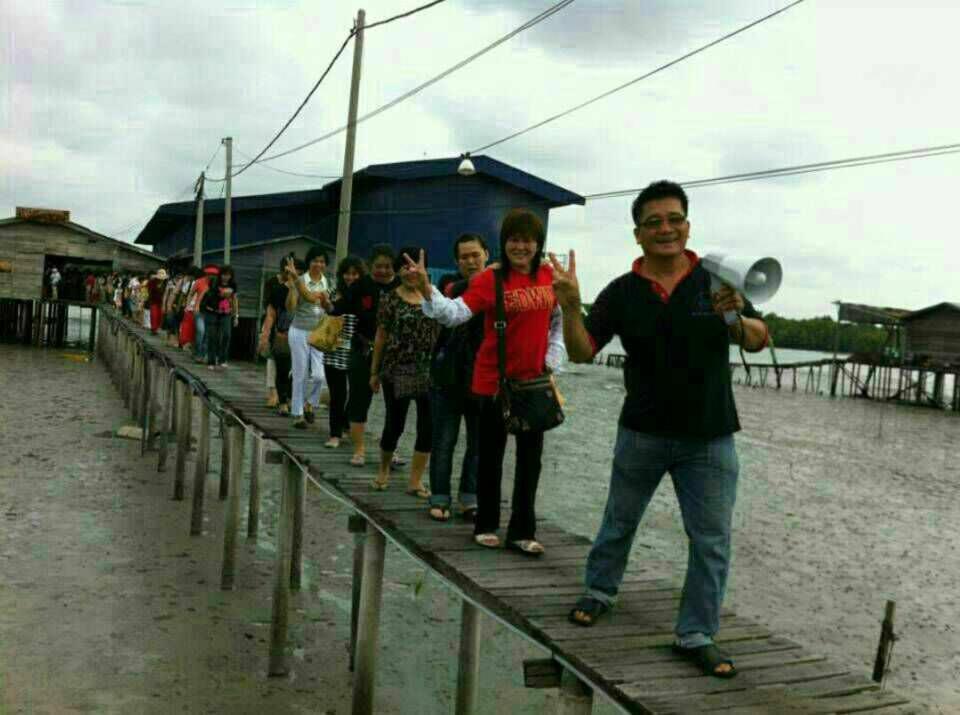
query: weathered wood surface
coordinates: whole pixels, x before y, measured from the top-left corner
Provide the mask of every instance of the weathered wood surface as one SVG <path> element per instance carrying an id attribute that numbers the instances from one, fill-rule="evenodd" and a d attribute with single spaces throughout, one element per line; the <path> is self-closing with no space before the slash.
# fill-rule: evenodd
<path id="1" fill-rule="evenodd" d="M 125 322 L 124 327 L 192 379 L 195 390 L 263 433 L 265 437 L 305 467 L 311 478 L 368 517 L 395 542 L 500 621 L 509 624 L 551 652 L 628 713 L 827 713 L 876 711 L 883 715 L 908 707 L 906 699 L 886 690 L 846 664 L 836 663 L 728 609 L 723 609 L 718 639 L 736 660 L 740 675 L 732 681 L 703 676 L 697 668 L 677 657 L 670 649 L 680 592 L 675 584 L 654 573 L 634 569 L 625 576 L 618 606 L 592 629 L 569 624 L 566 615 L 583 589 L 583 569 L 591 541 L 544 520 L 537 531 L 547 548 L 546 556 L 535 561 L 504 550 L 483 550 L 472 544 L 472 526 L 456 517 L 443 524 L 428 519 L 426 502 L 405 494 L 406 473 L 395 473 L 386 492 L 372 489 L 373 459 L 363 470 L 349 466 L 349 449 L 323 450 L 327 424 L 322 412 L 313 428 L 304 433 L 263 404 L 263 374 L 249 365 L 235 363 L 225 371 L 212 372 L 193 362 L 188 354 L 165 347 L 160 340 Z M 504 521 L 509 517 L 509 507 L 504 504 Z"/>

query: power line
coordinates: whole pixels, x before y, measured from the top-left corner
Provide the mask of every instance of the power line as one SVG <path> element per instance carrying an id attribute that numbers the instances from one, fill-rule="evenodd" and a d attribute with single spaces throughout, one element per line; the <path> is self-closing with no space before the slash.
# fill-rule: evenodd
<path id="1" fill-rule="evenodd" d="M 675 65 L 752 28 L 804 2 L 804 0 L 795 0 L 794 2 L 694 50 L 655 69 L 564 111 L 549 117 L 526 128 L 510 134 L 500 139 L 469 151 L 475 154 L 511 140 L 566 116 L 614 94 Z"/>
<path id="2" fill-rule="evenodd" d="M 116 237 L 117 236 L 122 236 L 140 225 L 141 221 L 138 221 L 122 229 L 106 233 L 104 235 Z M 193 192 L 194 188 L 194 184 L 191 182 L 186 189 L 180 192 L 173 201 L 173 203 L 180 201 L 185 196 Z"/>
<path id="3" fill-rule="evenodd" d="M 728 175 L 706 179 L 678 182 L 686 188 L 695 188 L 748 181 L 809 173 L 915 159 L 947 154 L 960 153 L 960 143 L 921 148 L 814 163 L 791 166 L 759 171 Z M 633 188 L 583 195 L 587 201 L 636 195 L 642 188 Z"/>
<path id="4" fill-rule="evenodd" d="M 241 174 L 260 159 L 275 143 L 300 113 L 319 87 L 356 33 L 356 29 L 352 29 L 348 34 L 323 73 L 306 96 L 294 113 L 277 133 L 257 155 L 252 160 L 230 175 L 232 179 Z M 222 178 L 207 178 L 207 180 L 216 183 L 225 181 L 227 177 Z"/>
<path id="5" fill-rule="evenodd" d="M 524 23 L 515 29 L 430 79 L 387 103 L 361 116 L 356 121 L 357 125 L 390 109 L 440 81 L 526 30 L 531 28 L 572 4 L 576 0 L 561 0 Z M 331 138 L 345 131 L 348 127 L 344 125 L 307 142 L 287 150 L 262 158 L 259 162 L 266 162 L 286 156 Z"/>
<path id="6" fill-rule="evenodd" d="M 341 174 L 329 175 L 322 175 L 289 171 L 263 163 L 261 162 L 254 163 L 257 168 L 266 169 L 279 173 L 298 177 L 328 179 L 337 179 L 341 178 Z M 252 157 L 241 151 L 234 145 L 234 151 L 243 157 L 252 161 Z"/>
<path id="7" fill-rule="evenodd" d="M 205 172 L 209 170 L 212 164 L 216 157 L 219 153 L 223 145 L 222 142 L 219 142 L 215 151 L 206 165 L 203 171 Z"/>
<path id="8" fill-rule="evenodd" d="M 364 29 L 365 31 L 394 21 L 400 19 L 405 18 L 418 13 L 446 1 L 444 0 L 434 0 L 434 1 L 406 12 L 396 15 L 387 19 L 376 22 L 369 25 L 365 25 Z"/>

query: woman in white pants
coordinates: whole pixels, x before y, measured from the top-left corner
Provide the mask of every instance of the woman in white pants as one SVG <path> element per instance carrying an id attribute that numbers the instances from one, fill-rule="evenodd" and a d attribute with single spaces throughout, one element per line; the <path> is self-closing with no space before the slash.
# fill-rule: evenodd
<path id="1" fill-rule="evenodd" d="M 294 427 L 304 429 L 315 420 L 315 409 L 319 407 L 320 394 L 325 385 L 325 377 L 322 353 L 309 345 L 307 339 L 310 333 L 317 325 L 330 304 L 328 296 L 328 283 L 324 274 L 327 264 L 327 253 L 321 248 L 315 245 L 308 253 L 306 258 L 307 272 L 295 279 L 291 278 L 288 282 L 287 310 L 294 316 L 288 334 L 292 363 L 293 377 L 291 407 L 291 415 L 295 418 Z M 293 261 L 288 261 L 288 275 L 297 276 Z"/>

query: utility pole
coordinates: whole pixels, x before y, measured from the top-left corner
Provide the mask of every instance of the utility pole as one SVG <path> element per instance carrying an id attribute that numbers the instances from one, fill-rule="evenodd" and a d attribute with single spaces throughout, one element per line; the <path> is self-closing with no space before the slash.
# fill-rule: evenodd
<path id="1" fill-rule="evenodd" d="M 224 264 L 229 264 L 231 257 L 231 248 L 232 238 L 231 234 L 232 206 L 232 137 L 227 137 L 222 140 L 226 147 L 225 199 L 224 210 L 224 245 L 223 260 Z"/>
<path id="2" fill-rule="evenodd" d="M 353 171 L 356 129 L 356 123 L 363 43 L 363 31 L 365 16 L 364 10 L 360 9 L 357 14 L 355 30 L 352 78 L 349 105 L 347 131 L 340 202 L 340 209 L 337 236 L 335 267 L 348 254 Z"/>
<path id="3" fill-rule="evenodd" d="M 201 172 L 196 184 L 197 198 L 197 207 L 195 231 L 193 265 L 200 268 L 202 262 L 203 240 L 204 208 L 204 194 L 205 172 Z"/>

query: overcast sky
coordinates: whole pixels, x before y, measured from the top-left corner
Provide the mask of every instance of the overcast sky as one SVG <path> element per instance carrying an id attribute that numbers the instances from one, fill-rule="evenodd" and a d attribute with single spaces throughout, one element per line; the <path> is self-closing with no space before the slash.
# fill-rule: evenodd
<path id="1" fill-rule="evenodd" d="M 357 8 L 348 2 L 126 0 L 4 0 L 0 5 L 0 217 L 12 216 L 16 205 L 70 209 L 74 222 L 132 241 L 160 204 L 183 199 L 224 136 L 234 136 L 237 160 L 259 151 L 299 104 L 350 29 Z M 659 178 L 690 180 L 960 141 L 956 70 L 960 63 L 960 9 L 953 0 L 905 2 L 809 0 L 735 38 L 570 116 L 489 150 L 491 156 L 582 194 L 639 187 Z M 834 313 L 833 299 L 916 309 L 945 299 L 960 302 L 960 254 L 954 210 L 960 154 L 911 161 L 690 190 L 691 247 L 779 257 L 786 273 L 780 294 L 760 308 L 797 318 Z M 359 126 L 356 165 L 452 156 L 505 136 L 641 74 L 787 4 L 786 0 L 692 0 L 581 0 L 417 96 Z M 366 33 L 359 112 L 376 108 L 503 35 L 552 4 L 552 0 L 450 0 L 422 13 Z M 549 238 L 553 250 L 577 249 L 584 296 L 589 300 L 636 257 L 627 197 L 552 211 Z M 274 150 L 289 148 L 345 124 L 352 48 L 345 55 Z M 284 170 L 337 176 L 343 161 L 343 134 L 273 163 Z M 329 180 L 288 176 L 255 166 L 234 180 L 234 196 L 319 187 Z M 425 0 L 365 0 L 368 24 L 421 4 Z M 209 173 L 223 176 L 223 151 Z"/>

